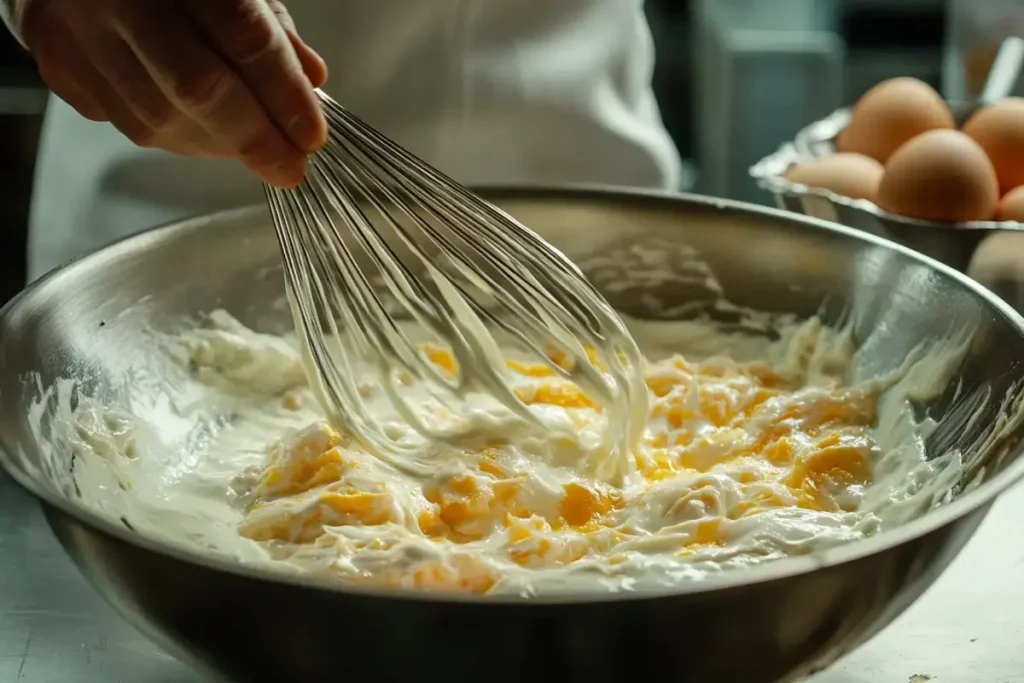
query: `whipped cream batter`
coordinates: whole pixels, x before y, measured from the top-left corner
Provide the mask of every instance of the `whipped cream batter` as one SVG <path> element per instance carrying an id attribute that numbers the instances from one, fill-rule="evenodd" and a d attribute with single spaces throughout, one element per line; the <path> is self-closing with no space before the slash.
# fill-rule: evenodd
<path id="1" fill-rule="evenodd" d="M 118 518 L 140 533 L 252 563 L 358 582 L 441 590 L 530 595 L 664 589 L 716 573 L 855 541 L 915 518 L 943 500 L 963 471 L 957 451 L 926 462 L 923 440 L 935 424 L 915 420 L 911 401 L 926 400 L 944 388 L 961 360 L 966 338 L 923 347 L 896 373 L 847 387 L 843 381 L 855 355 L 848 335 L 812 320 L 784 328 L 775 343 L 720 331 L 706 323 L 626 321 L 645 358 L 651 417 L 620 483 L 597 477 L 591 465 L 607 454 L 605 412 L 584 394 L 542 366 L 510 359 L 507 377 L 515 392 L 558 437 L 531 430 L 501 406 L 468 396 L 463 410 L 425 415 L 434 425 L 487 424 L 480 441 L 438 450 L 407 464 L 383 462 L 328 426 L 306 382 L 298 346 L 291 340 L 250 331 L 224 312 L 214 312 L 205 324 L 164 342 L 179 363 L 181 375 L 168 379 L 167 405 L 117 411 L 74 394 L 72 383 L 57 385 L 50 443 L 70 448 L 75 455 L 74 485 L 87 505 Z M 362 398 L 394 440 L 418 437 L 394 412 L 379 385 L 365 384 Z M 425 346 L 424 353 L 444 371 L 453 371 L 447 350 Z"/>

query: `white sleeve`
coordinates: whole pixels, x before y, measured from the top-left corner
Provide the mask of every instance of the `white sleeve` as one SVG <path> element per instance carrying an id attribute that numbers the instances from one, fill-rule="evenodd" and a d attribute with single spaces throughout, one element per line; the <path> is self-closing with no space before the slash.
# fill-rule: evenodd
<path id="1" fill-rule="evenodd" d="M 20 33 L 15 5 L 19 0 L 0 0 L 0 18 L 7 27 L 11 34 L 21 43 L 23 47 L 25 46 Z"/>

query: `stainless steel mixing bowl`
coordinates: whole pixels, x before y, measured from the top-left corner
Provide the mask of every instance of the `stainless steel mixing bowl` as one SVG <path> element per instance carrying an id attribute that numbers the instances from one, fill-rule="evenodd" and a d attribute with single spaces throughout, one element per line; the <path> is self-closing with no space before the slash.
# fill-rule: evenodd
<path id="1" fill-rule="evenodd" d="M 246 567 L 163 544 L 85 508 L 75 494 L 41 473 L 42 455 L 25 410 L 39 386 L 70 375 L 79 379 L 82 390 L 118 406 L 150 387 L 132 380 L 132 369 L 159 370 L 163 360 L 147 331 L 178 329 L 190 315 L 223 306 L 262 330 L 286 329 L 277 248 L 264 210 L 253 208 L 190 220 L 139 235 L 71 264 L 30 287 L 7 307 L 0 319 L 0 434 L 5 468 L 42 503 L 51 528 L 83 573 L 130 622 L 177 655 L 228 681 L 414 680 L 437 675 L 453 682 L 548 680 L 601 682 L 629 680 L 766 683 L 789 680 L 825 666 L 887 624 L 932 582 L 966 542 L 996 497 L 1024 473 L 1019 429 L 1013 427 L 956 488 L 952 500 L 907 525 L 855 544 L 692 583 L 658 596 L 609 595 L 537 600 L 457 597 L 350 587 Z M 918 408 L 944 424 L 930 447 L 977 450 L 980 436 L 1000 417 L 999 400 L 1024 376 L 1024 318 L 959 273 L 896 245 L 840 226 L 757 207 L 701 198 L 595 190 L 521 190 L 489 191 L 487 195 L 577 259 L 617 306 L 637 316 L 680 316 L 714 305 L 719 295 L 706 281 L 709 268 L 731 302 L 761 310 L 851 320 L 862 351 L 856 373 L 866 374 L 898 367 L 918 342 L 960 329 L 973 330 L 973 340 L 955 383 L 944 396 Z M 956 406 L 966 397 L 974 402 L 978 419 L 969 422 Z M 732 325 L 727 308 L 714 314 Z"/>

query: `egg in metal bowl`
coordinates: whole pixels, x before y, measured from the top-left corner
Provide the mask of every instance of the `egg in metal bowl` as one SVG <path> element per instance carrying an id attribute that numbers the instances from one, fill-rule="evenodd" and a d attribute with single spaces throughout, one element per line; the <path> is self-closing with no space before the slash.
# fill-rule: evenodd
<path id="1" fill-rule="evenodd" d="M 173 653 L 231 681 L 359 679 L 403 680 L 434 668 L 451 680 L 558 678 L 614 682 L 629 676 L 698 681 L 788 681 L 827 665 L 887 624 L 927 587 L 962 547 L 998 494 L 1020 477 L 1019 383 L 1024 374 L 1024 319 L 988 292 L 954 271 L 894 244 L 828 223 L 720 200 L 601 189 L 489 190 L 486 195 L 570 255 L 619 310 L 633 317 L 664 320 L 705 315 L 733 335 L 771 336 L 772 325 L 756 331 L 738 310 L 760 311 L 767 320 L 819 318 L 828 325 L 847 327 L 858 350 L 851 374 L 868 377 L 898 370 L 921 344 L 966 334 L 962 357 L 947 377 L 920 396 L 914 410 L 937 425 L 925 444 L 930 457 L 961 451 L 965 468 L 934 507 L 917 519 L 864 540 L 651 592 L 486 596 L 356 585 L 231 562 L 133 529 L 132 522 L 86 506 L 88 480 L 67 487 L 69 463 L 52 444 L 38 391 L 71 377 L 79 388 L 71 403 L 90 397 L 129 412 L 169 409 L 157 377 L 172 369 L 156 350 L 162 334 L 179 332 L 201 313 L 223 308 L 253 330 L 280 334 L 291 324 L 282 296 L 277 247 L 264 212 L 257 208 L 194 219 L 130 238 L 51 274 L 18 297 L 0 316 L 0 436 L 4 467 L 41 502 L 53 530 L 78 567 L 126 618 Z M 169 441 L 199 438 L 189 424 L 169 423 L 155 438 Z"/>
<path id="2" fill-rule="evenodd" d="M 1003 185 L 1014 180 L 1018 165 L 994 155 L 992 150 L 1006 148 L 1005 156 L 1022 148 L 1011 135 L 1014 129 L 1006 121 L 1024 111 L 1014 100 L 982 107 L 974 103 L 932 101 L 915 87 L 912 99 L 949 107 L 952 122 L 935 113 L 919 112 L 918 128 L 907 129 L 913 122 L 897 121 L 890 135 L 878 134 L 881 150 L 861 140 L 867 133 L 862 125 L 852 137 L 857 144 L 840 144 L 844 131 L 849 131 L 855 109 L 843 108 L 799 131 L 793 140 L 782 143 L 777 150 L 754 165 L 749 172 L 761 187 L 771 193 L 778 208 L 847 225 L 903 244 L 995 287 L 1005 278 L 1007 266 L 990 263 L 974 256 L 984 241 L 993 242 L 992 250 L 1022 252 L 1024 245 L 1024 225 L 1012 211 L 1014 203 L 1000 202 L 1002 196 L 1012 199 Z M 796 171 L 803 165 L 817 166 L 833 156 L 883 155 L 886 170 L 883 175 L 868 167 L 868 161 L 846 162 L 824 177 L 806 178 L 807 171 Z M 901 82 L 914 79 L 894 79 L 886 83 L 902 87 Z M 994 148 L 994 140 L 1014 143 Z M 901 100 L 882 104 L 898 109 Z M 999 115 L 1008 110 L 1013 116 Z M 962 130 L 950 129 L 954 123 Z"/>

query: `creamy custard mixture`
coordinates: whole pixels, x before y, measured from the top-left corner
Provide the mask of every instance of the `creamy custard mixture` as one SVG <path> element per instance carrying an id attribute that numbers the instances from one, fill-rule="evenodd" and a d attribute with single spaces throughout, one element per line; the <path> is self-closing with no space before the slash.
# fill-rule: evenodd
<path id="1" fill-rule="evenodd" d="M 503 437 L 433 451 L 428 468 L 401 468 L 384 462 L 326 424 L 305 379 L 298 346 L 288 339 L 254 333 L 223 312 L 215 312 L 206 325 L 166 341 L 182 372 L 181 387 L 167 401 L 162 425 L 79 398 L 72 411 L 68 387 L 59 388 L 54 428 L 74 451 L 76 485 L 88 504 L 121 518 L 131 529 L 245 561 L 357 583 L 475 593 L 538 594 L 659 589 L 732 569 L 823 549 L 869 536 L 920 515 L 944 495 L 962 471 L 956 454 L 926 462 L 922 439 L 934 425 L 915 421 L 909 402 L 943 386 L 961 358 L 962 344 L 922 350 L 893 375 L 851 386 L 843 384 L 854 353 L 848 335 L 812 321 L 787 327 L 778 342 L 752 342 L 699 323 L 626 322 L 645 355 L 650 418 L 624 479 L 615 485 L 594 476 L 589 466 L 603 443 L 605 413 L 590 398 L 540 363 L 508 358 L 507 381 L 557 437 L 509 427 Z M 362 398 L 396 439 L 418 437 L 395 414 L 379 386 L 364 384 Z M 502 407 L 470 399 L 461 411 L 428 416 L 438 423 L 485 419 L 500 424 Z M 424 344 L 422 353 L 446 373 L 458 371 L 446 348 Z M 172 449 L 166 445 L 169 433 L 185 435 Z"/>

